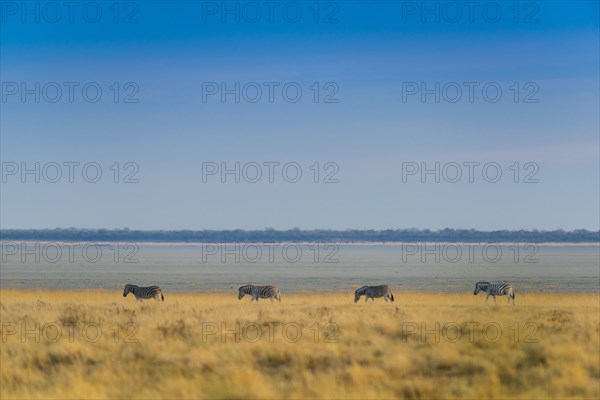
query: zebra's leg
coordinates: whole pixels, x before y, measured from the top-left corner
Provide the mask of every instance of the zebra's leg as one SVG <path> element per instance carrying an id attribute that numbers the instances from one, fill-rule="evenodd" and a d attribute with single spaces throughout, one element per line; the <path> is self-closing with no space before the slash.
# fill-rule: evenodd
<path id="1" fill-rule="evenodd" d="M 496 297 L 496 295 L 495 294 L 491 295 L 493 296 L 495 304 L 497 304 Z"/>
<path id="2" fill-rule="evenodd" d="M 486 292 L 486 296 L 485 303 L 487 303 L 489 298 L 490 294 Z"/>
<path id="3" fill-rule="evenodd" d="M 384 296 L 384 299 L 387 304 L 388 301 L 388 297 L 386 296 L 388 295 Z"/>
<path id="4" fill-rule="evenodd" d="M 274 300 L 273 301 L 273 296 L 272 297 L 271 295 L 270 300 L 272 304 Z"/>

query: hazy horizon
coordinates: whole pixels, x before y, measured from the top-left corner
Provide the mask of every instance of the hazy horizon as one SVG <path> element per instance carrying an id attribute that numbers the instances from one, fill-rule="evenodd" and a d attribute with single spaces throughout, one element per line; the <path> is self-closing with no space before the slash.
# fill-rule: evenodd
<path id="1" fill-rule="evenodd" d="M 278 229 L 271 227 L 266 227 L 254 229 L 235 228 L 231 229 L 210 229 L 206 228 L 192 229 L 164 229 L 154 228 L 140 229 L 133 227 L 126 226 L 118 227 L 88 227 L 62 226 L 56 226 L 52 227 L 23 228 L 19 227 L 2 227 L 1 230 L 35 230 L 39 231 L 46 230 L 67 230 L 71 229 L 78 230 L 104 230 L 115 231 L 120 230 L 143 231 L 184 231 L 188 230 L 195 231 L 231 231 L 235 230 L 256 231 L 265 231 L 269 230 L 284 231 L 298 230 L 305 231 L 327 230 L 336 231 L 347 231 L 351 230 L 362 231 L 382 231 L 391 230 L 440 231 L 449 229 L 451 230 L 488 232 L 497 231 L 505 231 L 509 232 L 524 231 L 537 231 L 544 232 L 559 231 L 572 232 L 579 231 L 598 232 L 599 230 L 595 230 L 582 228 L 568 229 L 559 228 L 553 229 L 524 228 L 514 229 L 506 229 L 502 228 L 486 230 L 473 228 L 463 227 L 454 228 L 450 227 L 436 228 L 397 227 L 377 228 L 363 228 L 349 227 L 337 229 L 324 227 L 302 228 L 296 226 Z"/>

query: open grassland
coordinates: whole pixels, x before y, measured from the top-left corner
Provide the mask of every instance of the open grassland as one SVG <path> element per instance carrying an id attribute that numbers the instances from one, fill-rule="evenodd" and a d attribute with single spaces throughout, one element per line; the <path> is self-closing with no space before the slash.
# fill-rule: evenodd
<path id="1" fill-rule="evenodd" d="M 382 301 L 353 303 L 353 294 L 284 295 L 282 303 L 237 301 L 237 291 L 229 294 L 165 294 L 165 303 L 150 301 L 138 303 L 131 297 L 123 298 L 121 293 L 100 291 L 62 292 L 5 290 L 0 292 L 2 332 L 0 384 L 1 398 L 397 398 L 596 398 L 600 397 L 599 295 L 517 294 L 516 306 L 506 304 L 506 298 L 498 298 L 498 305 L 483 303 L 484 295 L 428 293 L 396 293 L 395 304 Z"/>

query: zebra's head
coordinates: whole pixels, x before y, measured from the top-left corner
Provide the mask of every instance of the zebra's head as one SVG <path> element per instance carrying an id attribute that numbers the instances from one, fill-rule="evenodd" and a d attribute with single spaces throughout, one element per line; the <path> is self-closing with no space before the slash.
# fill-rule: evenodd
<path id="1" fill-rule="evenodd" d="M 369 286 L 364 286 L 356 290 L 355 295 L 354 303 L 355 301 L 355 303 L 358 302 L 358 301 L 362 295 L 364 295 L 366 290 L 368 287 Z"/>
<path id="2" fill-rule="evenodd" d="M 487 288 L 490 284 L 489 282 L 485 282 L 481 281 L 483 282 L 477 282 L 475 286 L 475 289 L 473 293 L 475 295 L 477 295 L 480 291 L 484 290 L 488 289 Z"/>
<path id="3" fill-rule="evenodd" d="M 248 285 L 244 285 L 246 286 L 241 286 L 239 289 L 238 300 L 240 300 L 245 296 L 243 295 L 249 294 L 250 288 L 252 286 Z"/>
<path id="4" fill-rule="evenodd" d="M 124 288 L 123 297 L 126 297 L 133 289 L 133 285 L 129 284 L 126 284 Z"/>

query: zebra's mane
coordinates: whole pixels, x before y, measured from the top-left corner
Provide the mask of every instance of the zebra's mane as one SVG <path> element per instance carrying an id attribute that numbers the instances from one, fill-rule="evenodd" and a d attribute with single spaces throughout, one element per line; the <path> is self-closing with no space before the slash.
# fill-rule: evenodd
<path id="1" fill-rule="evenodd" d="M 239 290 L 243 290 L 248 289 L 254 286 L 255 285 L 244 285 L 240 287 Z"/>
<path id="2" fill-rule="evenodd" d="M 486 285 L 489 286 L 490 284 L 490 282 L 484 281 L 479 281 L 481 282 L 477 282 L 476 285 L 477 286 L 482 286 Z"/>
<path id="3" fill-rule="evenodd" d="M 355 293 L 362 293 L 370 286 L 364 286 L 362 287 L 358 289 L 357 289 Z"/>

